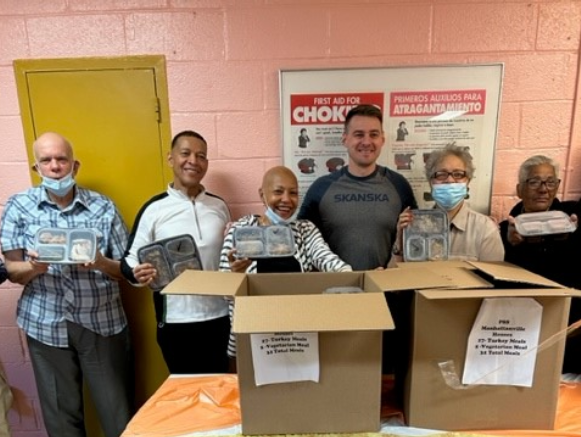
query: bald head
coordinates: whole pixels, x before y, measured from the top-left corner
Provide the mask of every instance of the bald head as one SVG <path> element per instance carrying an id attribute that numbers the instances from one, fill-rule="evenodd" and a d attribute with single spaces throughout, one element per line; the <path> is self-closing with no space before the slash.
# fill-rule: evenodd
<path id="1" fill-rule="evenodd" d="M 61 135 L 53 132 L 48 132 L 39 136 L 33 144 L 34 157 L 36 162 L 33 168 L 43 177 L 48 177 L 54 179 L 60 179 L 69 174 L 75 177 L 80 165 L 73 157 L 73 149 L 71 143 Z"/>
<path id="2" fill-rule="evenodd" d="M 54 148 L 59 149 L 61 153 L 64 153 L 72 162 L 73 158 L 73 149 L 71 144 L 66 138 L 59 134 L 52 132 L 47 132 L 42 134 L 37 138 L 33 144 L 33 150 L 36 161 L 39 162 L 39 156 L 42 155 L 42 151 L 48 148 Z"/>
<path id="3" fill-rule="evenodd" d="M 270 169 L 264 174 L 262 186 L 259 190 L 259 194 L 264 203 L 282 218 L 286 219 L 292 216 L 298 207 L 298 182 L 296 177 L 292 171 L 286 167 L 282 166 L 278 166 Z"/>
<path id="4" fill-rule="evenodd" d="M 282 166 L 277 166 L 270 169 L 264 174 L 262 184 L 262 188 L 263 190 L 268 187 L 271 187 L 275 182 L 282 178 L 287 179 L 290 181 L 294 181 L 294 185 L 298 186 L 297 178 L 294 174 L 289 168 Z"/>

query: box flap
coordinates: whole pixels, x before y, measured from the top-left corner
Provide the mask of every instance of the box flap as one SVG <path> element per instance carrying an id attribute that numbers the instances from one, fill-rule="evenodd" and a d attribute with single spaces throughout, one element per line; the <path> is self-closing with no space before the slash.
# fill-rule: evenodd
<path id="1" fill-rule="evenodd" d="M 394 324 L 383 294 L 379 293 L 356 293 L 352 294 L 293 295 L 261 296 L 245 296 L 236 298 L 233 326 L 233 331 L 237 333 L 307 332 L 334 331 L 354 331 L 387 330 L 394 328 Z"/>
<path id="2" fill-rule="evenodd" d="M 376 286 L 378 291 L 390 291 L 413 290 L 442 287 L 445 288 L 450 288 L 454 287 L 454 283 L 449 279 L 425 267 L 416 269 L 409 269 L 391 268 L 383 270 L 366 271 L 366 280 L 371 280 Z M 367 282 L 366 283 L 366 290 L 371 288 Z"/>
<path id="3" fill-rule="evenodd" d="M 453 285 L 449 288 L 458 289 L 469 289 L 490 288 L 494 288 L 493 284 L 487 281 L 476 273 L 476 269 L 457 266 L 438 263 L 438 266 L 428 267 L 429 269 L 433 269 L 435 273 L 445 278 L 450 280 Z"/>
<path id="4" fill-rule="evenodd" d="M 564 288 L 564 286 L 539 275 L 512 264 L 504 262 L 468 262 L 480 271 L 488 275 L 495 280 L 521 284 L 526 284 L 550 288 Z"/>
<path id="5" fill-rule="evenodd" d="M 161 292 L 163 294 L 186 294 L 203 295 L 234 296 L 245 291 L 246 283 L 246 274 L 242 273 L 207 271 L 186 270 L 166 286 Z"/>
<path id="6" fill-rule="evenodd" d="M 575 291 L 570 289 L 562 288 L 548 289 L 550 288 L 542 288 L 528 289 L 521 288 L 517 289 L 486 289 L 454 290 L 434 289 L 422 290 L 417 292 L 428 299 L 454 299 L 477 298 L 512 297 L 570 297 Z"/>

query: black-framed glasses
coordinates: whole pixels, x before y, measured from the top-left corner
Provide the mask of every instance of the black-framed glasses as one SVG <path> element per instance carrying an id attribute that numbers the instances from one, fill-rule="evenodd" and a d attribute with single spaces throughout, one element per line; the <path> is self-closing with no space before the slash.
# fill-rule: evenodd
<path id="1" fill-rule="evenodd" d="M 457 170 L 452 172 L 444 171 L 436 171 L 432 176 L 433 179 L 438 181 L 441 182 L 445 182 L 451 175 L 454 180 L 461 180 L 467 177 L 467 172 L 465 171 L 461 171 Z"/>
<path id="2" fill-rule="evenodd" d="M 538 177 L 534 177 L 532 178 L 526 179 L 527 188 L 536 189 L 540 188 L 544 183 L 547 189 L 551 190 L 556 188 L 559 186 L 561 179 L 551 178 L 544 180 Z"/>

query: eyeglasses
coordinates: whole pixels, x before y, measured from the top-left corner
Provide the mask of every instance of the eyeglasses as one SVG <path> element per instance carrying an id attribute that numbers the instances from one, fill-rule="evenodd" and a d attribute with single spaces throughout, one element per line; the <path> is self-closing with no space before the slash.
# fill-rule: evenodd
<path id="1" fill-rule="evenodd" d="M 441 182 L 445 182 L 451 175 L 454 180 L 461 180 L 467 177 L 467 172 L 465 171 L 454 171 L 450 172 L 446 171 L 436 171 L 432 176 L 432 178 L 436 180 Z"/>
<path id="2" fill-rule="evenodd" d="M 539 189 L 543 184 L 547 187 L 546 188 L 550 190 L 554 189 L 558 187 L 560 182 L 560 179 L 556 179 L 550 178 L 544 181 L 539 178 L 535 177 L 534 178 L 530 178 L 525 181 L 529 189 Z"/>

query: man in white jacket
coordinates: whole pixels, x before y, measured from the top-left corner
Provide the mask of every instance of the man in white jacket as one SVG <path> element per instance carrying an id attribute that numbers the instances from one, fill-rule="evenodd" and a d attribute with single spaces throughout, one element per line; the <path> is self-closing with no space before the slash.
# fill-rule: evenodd
<path id="1" fill-rule="evenodd" d="M 126 279 L 133 284 L 149 285 L 164 272 L 158 272 L 151 263 L 139 262 L 138 253 L 140 248 L 157 241 L 185 234 L 192 236 L 199 252 L 199 256 L 203 270 L 218 270 L 219 259 L 226 225 L 230 220 L 228 208 L 222 199 L 206 191 L 201 182 L 208 169 L 207 143 L 201 135 L 193 131 L 185 131 L 177 134 L 172 141 L 172 148 L 167 160 L 173 170 L 174 179 L 165 192 L 155 196 L 146 203 L 138 214 L 129 238 L 129 243 L 121 268 Z M 230 328 L 227 302 L 220 296 L 162 295 L 155 288 L 153 294 L 157 323 L 157 340 L 170 373 L 192 374 L 201 373 L 224 373 L 228 371 L 227 347 Z"/>

